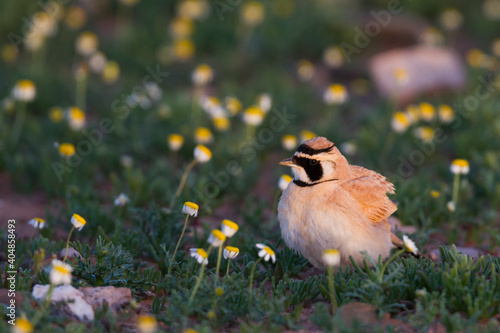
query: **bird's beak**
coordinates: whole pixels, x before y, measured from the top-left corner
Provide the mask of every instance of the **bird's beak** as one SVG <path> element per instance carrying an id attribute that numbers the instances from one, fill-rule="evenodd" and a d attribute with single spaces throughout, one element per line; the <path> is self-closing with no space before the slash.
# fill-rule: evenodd
<path id="1" fill-rule="evenodd" d="M 292 161 L 292 157 L 288 158 L 287 158 L 283 160 L 279 163 L 280 165 L 289 166 L 293 166 L 296 164 Z"/>

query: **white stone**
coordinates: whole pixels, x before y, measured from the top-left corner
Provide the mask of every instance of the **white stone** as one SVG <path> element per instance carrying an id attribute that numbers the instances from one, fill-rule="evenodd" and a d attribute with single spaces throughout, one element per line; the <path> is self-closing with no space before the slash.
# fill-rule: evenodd
<path id="1" fill-rule="evenodd" d="M 81 321 L 94 321 L 94 311 L 91 305 L 86 301 L 82 292 L 75 288 L 69 285 L 62 285 L 53 288 L 51 299 L 52 304 L 63 301 L 67 302 L 64 307 L 68 314 L 79 319 Z M 43 300 L 51 285 L 35 285 L 32 294 L 35 299 L 39 300 Z"/>

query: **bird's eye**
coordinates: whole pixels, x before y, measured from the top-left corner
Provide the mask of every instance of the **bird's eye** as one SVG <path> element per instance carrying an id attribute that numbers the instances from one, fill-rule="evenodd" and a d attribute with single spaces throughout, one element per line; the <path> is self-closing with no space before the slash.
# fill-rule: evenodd
<path id="1" fill-rule="evenodd" d="M 309 163 L 312 165 L 314 165 L 318 164 L 318 160 L 312 159 L 312 161 L 311 159 Z"/>

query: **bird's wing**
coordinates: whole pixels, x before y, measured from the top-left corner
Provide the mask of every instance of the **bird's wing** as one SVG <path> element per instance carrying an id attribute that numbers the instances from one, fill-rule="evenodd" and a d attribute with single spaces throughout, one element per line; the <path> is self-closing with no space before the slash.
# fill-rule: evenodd
<path id="1" fill-rule="evenodd" d="M 384 177 L 374 172 L 373 173 L 381 177 L 364 176 L 346 181 L 339 184 L 359 205 L 363 214 L 374 223 L 385 221 L 389 216 L 397 210 L 396 204 L 391 201 L 387 196 L 386 193 L 394 193 L 394 187 L 390 182 L 386 181 Z"/>

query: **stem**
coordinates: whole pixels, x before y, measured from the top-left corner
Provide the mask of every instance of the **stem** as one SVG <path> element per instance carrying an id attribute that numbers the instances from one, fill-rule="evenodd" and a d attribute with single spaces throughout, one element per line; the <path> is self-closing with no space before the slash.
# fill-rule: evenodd
<path id="1" fill-rule="evenodd" d="M 181 193 L 186 182 L 188 175 L 192 168 L 196 165 L 197 161 L 195 158 L 187 167 L 183 175 L 182 175 L 180 183 L 176 191 L 171 203 L 170 208 L 172 208 L 174 203 L 177 198 Z"/>
<path id="2" fill-rule="evenodd" d="M 65 256 L 63 260 L 63 262 L 65 262 L 68 256 L 69 246 L 70 238 L 72 234 L 75 229 L 75 227 L 73 226 L 69 233 L 66 245 L 66 251 Z"/>
<path id="3" fill-rule="evenodd" d="M 333 265 L 332 267 L 328 267 L 328 283 L 330 291 L 330 296 L 332 304 L 332 314 L 335 314 L 338 307 L 338 303 L 336 297 L 336 293 L 334 283 L 334 278 Z"/>
<path id="4" fill-rule="evenodd" d="M 453 191 L 452 200 L 454 203 L 456 208 L 458 202 L 459 188 L 460 173 L 456 173 L 458 174 L 455 174 L 453 185 Z"/>
<path id="5" fill-rule="evenodd" d="M 216 279 L 214 279 L 216 285 L 219 280 L 219 275 L 220 267 L 222 252 L 223 245 L 222 243 L 219 247 L 218 254 L 218 259 L 216 267 Z"/>
<path id="6" fill-rule="evenodd" d="M 87 80 L 87 74 L 82 74 L 83 78 L 77 78 L 76 93 L 76 106 L 77 106 L 82 109 L 81 110 L 85 112 L 86 108 L 86 100 Z"/>
<path id="7" fill-rule="evenodd" d="M 46 309 L 50 304 L 51 297 L 54 286 L 55 285 L 51 284 L 50 285 L 49 289 L 42 302 L 42 308 L 36 314 L 31 322 L 31 323 L 34 329 L 38 323 L 47 309 Z"/>
<path id="8" fill-rule="evenodd" d="M 251 301 L 252 294 L 253 282 L 253 278 L 256 267 L 262 260 L 263 258 L 261 257 L 255 262 L 251 270 L 250 280 L 249 285 L 249 291 L 250 299 Z"/>
<path id="9" fill-rule="evenodd" d="M 200 116 L 199 112 L 201 108 L 200 104 L 200 100 L 204 93 L 205 89 L 205 85 L 196 85 L 194 88 L 192 103 L 191 112 L 191 120 L 196 126 L 201 123 L 200 122 Z"/>
<path id="10" fill-rule="evenodd" d="M 18 105 L 19 105 L 16 114 L 15 123 L 14 121 L 13 129 L 11 133 L 11 143 L 15 146 L 17 146 L 22 130 L 25 121 L 26 115 L 26 102 L 22 101 L 20 101 Z"/>
<path id="11" fill-rule="evenodd" d="M 169 274 L 170 274 L 174 260 L 175 260 L 175 256 L 177 252 L 178 248 L 185 233 L 189 216 L 189 214 L 187 214 L 186 217 L 183 229 L 180 237 L 178 241 L 174 252 L 169 266 L 168 273 Z"/>
<path id="12" fill-rule="evenodd" d="M 195 286 L 191 295 L 188 302 L 188 308 L 189 308 L 200 286 L 205 268 L 206 265 L 203 265 L 203 263 L 201 269 L 200 267 L 200 272 Z M 207 259 L 213 247 L 210 245 L 207 251 Z"/>
<path id="13" fill-rule="evenodd" d="M 395 133 L 390 129 L 385 141 L 384 145 L 382 149 L 382 156 L 383 156 L 391 151 L 393 146 L 395 137 Z"/>
<path id="14" fill-rule="evenodd" d="M 256 126 L 251 125 L 247 125 L 246 128 L 246 140 L 249 140 L 251 142 L 255 135 Z"/>
<path id="15" fill-rule="evenodd" d="M 406 249 L 401 249 L 403 250 L 398 251 L 385 262 L 380 272 L 379 281 L 381 284 L 383 281 L 383 276 L 385 271 L 388 266 L 388 264 L 394 260 L 397 257 L 406 252 Z"/>
<path id="16" fill-rule="evenodd" d="M 231 257 L 230 259 L 229 257 L 227 266 L 226 275 L 230 274 L 229 273 L 230 265 L 231 261 Z"/>

